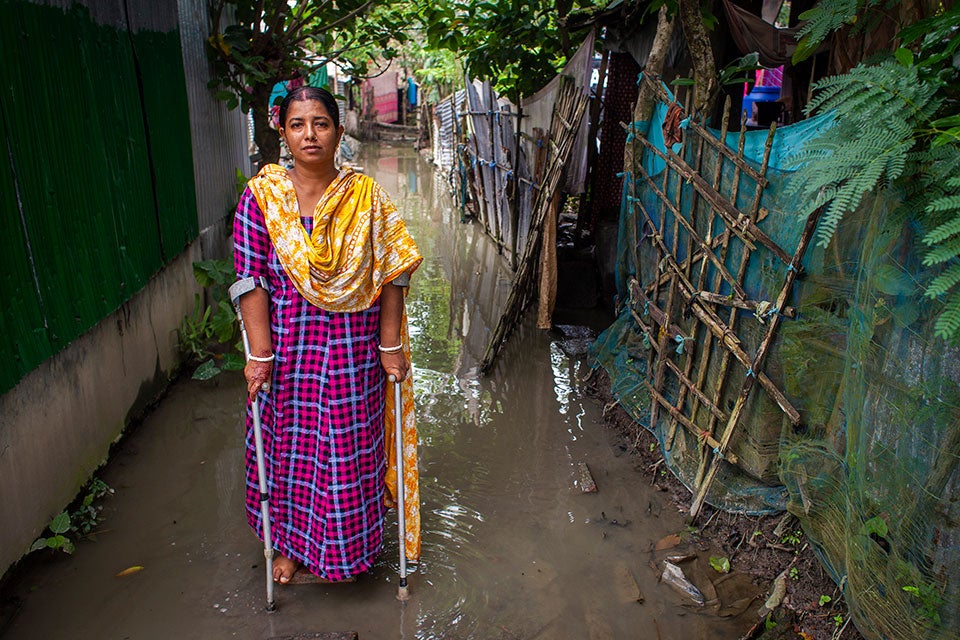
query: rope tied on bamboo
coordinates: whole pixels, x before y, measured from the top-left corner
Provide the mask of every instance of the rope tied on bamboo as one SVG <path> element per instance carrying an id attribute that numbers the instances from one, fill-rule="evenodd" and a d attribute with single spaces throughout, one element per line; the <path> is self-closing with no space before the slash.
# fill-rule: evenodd
<path id="1" fill-rule="evenodd" d="M 684 350 L 685 344 L 688 342 L 693 342 L 693 337 L 686 337 L 681 334 L 677 334 L 674 338 L 674 340 L 677 344 L 676 350 L 675 350 L 678 355 L 682 355 Z"/>

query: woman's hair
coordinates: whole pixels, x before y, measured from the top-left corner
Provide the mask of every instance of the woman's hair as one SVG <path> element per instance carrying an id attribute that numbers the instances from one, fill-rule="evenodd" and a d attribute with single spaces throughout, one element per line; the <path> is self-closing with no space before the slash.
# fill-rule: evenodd
<path id="1" fill-rule="evenodd" d="M 309 86 L 301 86 L 290 91 L 282 101 L 279 107 L 278 122 L 281 127 L 285 127 L 287 114 L 290 104 L 294 101 L 319 101 L 325 108 L 332 120 L 335 128 L 339 128 L 340 124 L 339 115 L 339 108 L 333 95 L 328 91 L 321 88 Z"/>

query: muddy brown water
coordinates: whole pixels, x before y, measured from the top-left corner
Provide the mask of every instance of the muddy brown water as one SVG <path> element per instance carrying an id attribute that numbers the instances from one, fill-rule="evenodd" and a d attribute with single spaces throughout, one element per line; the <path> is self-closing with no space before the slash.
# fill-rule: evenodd
<path id="1" fill-rule="evenodd" d="M 268 638 L 313 632 L 356 631 L 362 640 L 403 638 L 428 640 L 513 639 L 736 638 L 754 622 L 753 613 L 718 617 L 717 607 L 700 609 L 659 581 L 656 563 L 669 553 L 689 553 L 688 545 L 654 553 L 651 546 L 669 534 L 686 531 L 680 512 L 665 494 L 652 489 L 602 422 L 602 406 L 584 393 L 590 330 L 578 325 L 547 333 L 523 326 L 513 337 L 491 376 L 478 376 L 477 365 L 509 288 L 509 274 L 493 247 L 476 225 L 461 223 L 442 180 L 412 150 L 368 149 L 363 163 L 401 205 L 425 258 L 409 297 L 421 445 L 423 553 L 419 571 L 410 577 L 410 601 L 397 602 L 395 522 L 388 516 L 388 544 L 375 569 L 354 584 L 278 587 L 276 613 L 265 613 L 262 547 L 246 525 L 243 505 L 242 380 L 230 374 L 206 383 L 183 379 L 120 445 L 100 475 L 117 493 L 105 501 L 99 532 L 79 542 L 75 554 L 24 562 L 7 586 L 7 610 L 15 610 L 4 639 Z M 585 495 L 578 486 L 578 463 L 588 463 L 600 491 Z M 702 562 L 683 565 L 699 585 L 711 580 Z M 743 576 L 730 601 L 759 593 Z M 144 569 L 123 578 L 115 574 L 133 565 Z"/>

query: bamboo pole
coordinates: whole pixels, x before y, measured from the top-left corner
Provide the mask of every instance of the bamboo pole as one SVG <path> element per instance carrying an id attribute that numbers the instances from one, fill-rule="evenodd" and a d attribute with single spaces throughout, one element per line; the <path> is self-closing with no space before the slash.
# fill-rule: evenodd
<path id="1" fill-rule="evenodd" d="M 722 358 L 713 392 L 714 403 L 720 403 L 726 381 L 730 360 L 730 353 L 724 353 Z M 694 482 L 694 487 L 699 487 L 706 472 L 709 457 L 709 453 L 705 447 L 700 447 L 700 460 Z M 742 156 L 745 148 L 746 134 L 746 119 L 741 112 L 737 151 L 738 156 Z M 739 195 L 739 189 L 742 173 L 741 166 L 735 163 L 733 182 L 731 186 L 731 200 L 736 201 Z M 709 367 L 709 361 L 712 356 L 712 348 L 702 363 L 702 368 L 698 375 L 698 381 L 703 382 Z M 729 227 L 724 234 L 724 240 L 721 246 L 721 259 L 725 261 L 729 245 L 730 234 Z M 716 428 L 717 421 L 711 417 L 708 423 L 707 431 L 713 435 Z M 714 276 L 712 289 L 717 289 L 719 285 L 719 277 Z M 743 250 L 747 250 L 746 244 Z"/>
<path id="2" fill-rule="evenodd" d="M 695 424 L 701 401 L 708 407 L 714 408 L 716 406 L 699 390 L 703 383 L 703 376 L 707 370 L 711 352 L 713 335 L 705 330 L 702 344 L 696 330 L 693 337 L 697 342 L 700 358 L 700 366 L 698 372 L 698 381 L 693 387 L 696 391 L 689 419 Z M 713 255 L 713 226 L 716 215 L 714 205 L 708 201 L 706 245 L 700 252 L 702 256 L 700 270 L 697 282 L 697 289 L 701 294 L 705 282 L 708 257 Z M 731 106 L 730 96 L 726 97 L 721 124 L 721 144 L 725 140 L 728 129 Z M 724 155 L 718 152 L 716 156 L 713 180 L 713 188 L 719 191 Z M 671 429 L 665 441 L 666 450 L 672 449 L 676 429 Z M 718 149 L 706 131 L 701 129 L 694 129 L 702 139 L 708 139 L 713 149 Z M 692 371 L 693 359 L 688 361 L 684 374 L 688 379 Z M 689 253 L 687 262 L 691 267 L 695 261 Z M 681 394 L 678 405 L 682 405 L 685 395 Z"/>
<path id="3" fill-rule="evenodd" d="M 765 175 L 768 163 L 776 128 L 775 122 L 770 128 L 765 142 L 763 159 L 761 165 L 761 173 Z M 697 476 L 695 480 L 695 485 L 699 491 L 705 478 L 707 461 L 712 459 L 704 448 L 701 452 L 701 458 Z M 738 270 L 738 280 L 745 276 L 751 255 L 745 246 L 741 252 Z M 754 197 L 749 213 L 752 220 L 759 210 L 759 203 L 764 189 L 758 183 L 755 187 Z M 738 312 L 735 307 L 730 309 L 727 323 L 731 329 L 735 328 Z M 730 363 L 730 358 L 729 354 L 725 354 L 721 363 L 721 374 L 725 380 Z M 708 430 L 712 435 L 716 428 L 716 421 L 711 419 Z M 722 390 L 718 384 L 715 397 L 716 403 L 720 401 Z M 747 371 L 755 371 L 752 365 Z M 727 430 L 731 429 L 729 419 Z M 694 518 L 693 507 L 690 513 Z"/>
<path id="4" fill-rule="evenodd" d="M 748 373 L 756 373 L 763 364 L 780 322 L 780 315 L 774 314 L 771 318 L 766 335 L 758 350 L 751 367 L 744 379 L 740 392 L 720 440 L 720 446 L 702 483 L 690 508 L 690 517 L 696 518 L 705 500 L 706 496 L 719 468 L 720 461 L 740 420 L 751 390 L 757 377 Z M 822 208 L 812 213 L 807 220 L 795 253 L 787 272 L 784 284 L 777 297 L 776 304 L 778 308 L 784 305 L 792 289 L 796 276 L 800 269 L 803 257 L 815 231 L 817 223 L 822 212 Z"/>

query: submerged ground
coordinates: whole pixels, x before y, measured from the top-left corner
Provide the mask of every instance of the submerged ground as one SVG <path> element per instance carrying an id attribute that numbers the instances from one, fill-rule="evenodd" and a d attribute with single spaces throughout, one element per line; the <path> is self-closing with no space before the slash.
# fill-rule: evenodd
<path id="1" fill-rule="evenodd" d="M 6 639 L 109 638 L 266 638 L 311 632 L 356 631 L 361 639 L 492 639 L 737 638 L 753 625 L 767 586 L 736 570 L 723 580 L 709 567 L 710 545 L 692 538 L 670 494 L 650 485 L 649 473 L 603 423 L 602 404 L 587 394 L 589 321 L 548 333 L 523 326 L 513 337 L 491 376 L 479 377 L 476 368 L 509 287 L 509 276 L 495 250 L 475 225 L 461 223 L 448 198 L 446 186 L 413 151 L 384 149 L 368 152 L 364 167 L 396 198 L 425 257 L 409 296 L 421 444 L 421 483 L 424 542 L 422 565 L 410 580 L 411 600 L 403 605 L 396 600 L 396 545 L 392 513 L 386 550 L 374 570 L 354 584 L 293 586 L 277 589 L 278 612 L 265 613 L 262 548 L 246 525 L 243 506 L 242 381 L 236 374 L 205 382 L 183 379 L 119 445 L 99 475 L 116 493 L 106 499 L 98 531 L 80 542 L 72 556 L 50 552 L 25 560 L 5 584 Z M 693 553 L 680 565 L 698 585 L 714 584 L 715 606 L 700 608 L 658 579 L 663 558 Z M 600 491 L 586 494 L 580 490 L 580 462 L 589 465 Z M 130 566 L 143 568 L 117 577 Z"/>

